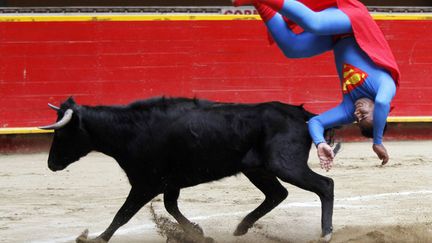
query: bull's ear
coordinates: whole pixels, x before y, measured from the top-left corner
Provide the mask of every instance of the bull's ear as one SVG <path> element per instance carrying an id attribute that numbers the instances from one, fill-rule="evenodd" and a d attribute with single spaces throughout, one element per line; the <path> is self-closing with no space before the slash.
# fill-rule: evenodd
<path id="1" fill-rule="evenodd" d="M 72 106 L 75 105 L 76 105 L 76 103 L 73 97 L 71 96 L 66 100 L 65 104 L 66 103 Z"/>
<path id="2" fill-rule="evenodd" d="M 71 95 L 69 98 L 62 103 L 60 107 L 62 111 L 63 110 L 72 109 L 77 106 L 77 105 Z"/>

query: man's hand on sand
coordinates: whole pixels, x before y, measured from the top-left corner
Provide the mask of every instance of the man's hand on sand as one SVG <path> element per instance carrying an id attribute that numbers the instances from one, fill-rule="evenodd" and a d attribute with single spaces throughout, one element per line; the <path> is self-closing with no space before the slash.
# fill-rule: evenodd
<path id="1" fill-rule="evenodd" d="M 380 160 L 382 160 L 382 165 L 385 165 L 389 160 L 389 156 L 386 149 L 383 144 L 373 144 L 373 150 L 377 155 Z"/>
<path id="2" fill-rule="evenodd" d="M 323 143 L 318 144 L 317 149 L 318 157 L 320 161 L 320 164 L 321 168 L 327 170 L 325 171 L 329 171 L 331 168 L 333 164 L 334 154 L 333 150 L 327 143 L 323 142 Z"/>

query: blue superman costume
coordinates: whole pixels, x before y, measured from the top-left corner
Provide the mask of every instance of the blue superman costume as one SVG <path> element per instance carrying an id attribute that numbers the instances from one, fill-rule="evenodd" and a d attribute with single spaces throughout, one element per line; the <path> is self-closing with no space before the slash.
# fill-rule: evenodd
<path id="1" fill-rule="evenodd" d="M 316 145 L 325 142 L 323 135 L 325 129 L 354 122 L 355 118 L 354 113 L 356 99 L 367 98 L 374 101 L 375 105 L 373 113 L 373 144 L 381 145 L 386 120 L 390 110 L 390 104 L 396 92 L 400 77 L 400 73 L 394 57 L 381 31 L 368 12 L 367 8 L 363 4 L 356 0 L 236 0 L 233 5 L 253 4 L 265 23 L 270 34 L 271 41 L 275 42 L 286 56 L 290 58 L 300 58 L 314 56 L 329 51 L 333 51 L 337 70 L 341 83 L 343 99 L 339 105 L 311 119 L 309 123 L 309 130 L 313 141 Z"/>

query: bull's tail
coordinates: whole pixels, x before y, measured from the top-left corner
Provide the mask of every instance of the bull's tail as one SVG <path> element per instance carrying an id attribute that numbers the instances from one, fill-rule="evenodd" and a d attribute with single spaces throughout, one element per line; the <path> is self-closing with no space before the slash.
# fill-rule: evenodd
<path id="1" fill-rule="evenodd" d="M 333 149 L 334 155 L 335 157 L 340 150 L 341 148 L 341 143 L 339 142 L 338 142 Z"/>

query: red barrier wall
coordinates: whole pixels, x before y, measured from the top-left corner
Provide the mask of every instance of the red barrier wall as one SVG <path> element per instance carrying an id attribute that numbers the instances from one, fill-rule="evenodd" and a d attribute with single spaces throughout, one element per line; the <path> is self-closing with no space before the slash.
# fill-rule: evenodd
<path id="1" fill-rule="evenodd" d="M 49 102 L 57 105 L 69 96 L 74 96 L 79 103 L 90 104 L 124 104 L 139 99 L 162 95 L 196 97 L 222 101 L 245 102 L 258 102 L 276 100 L 296 104 L 305 103 L 307 108 L 314 112 L 321 112 L 340 102 L 340 88 L 331 53 L 310 59 L 290 60 L 284 57 L 276 47 L 268 45 L 263 24 L 259 21 L 233 21 L 218 20 L 214 21 L 83 21 L 61 22 L 0 22 L 0 128 L 11 127 L 32 127 L 53 122 L 56 115 L 45 106 Z M 378 22 L 394 52 L 402 72 L 401 87 L 394 102 L 393 116 L 432 116 L 432 20 L 387 20 Z"/>

